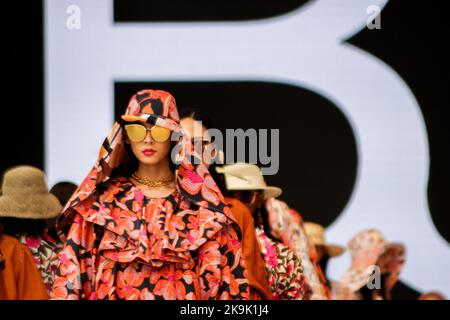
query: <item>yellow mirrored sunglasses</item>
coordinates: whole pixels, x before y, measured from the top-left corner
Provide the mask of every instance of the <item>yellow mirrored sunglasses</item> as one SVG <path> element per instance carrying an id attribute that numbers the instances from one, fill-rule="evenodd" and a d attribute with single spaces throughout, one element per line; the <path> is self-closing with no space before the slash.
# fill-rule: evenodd
<path id="1" fill-rule="evenodd" d="M 171 132 L 169 129 L 155 125 L 150 128 L 145 127 L 144 125 L 138 124 L 129 124 L 124 126 L 129 139 L 134 142 L 140 142 L 144 140 L 148 131 L 150 131 L 151 136 L 154 141 L 159 142 L 163 142 L 167 140 L 170 136 Z"/>

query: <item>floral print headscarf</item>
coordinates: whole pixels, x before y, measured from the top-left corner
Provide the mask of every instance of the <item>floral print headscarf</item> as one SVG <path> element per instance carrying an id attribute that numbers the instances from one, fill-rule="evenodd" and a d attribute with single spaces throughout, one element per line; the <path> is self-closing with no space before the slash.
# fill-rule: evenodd
<path id="1" fill-rule="evenodd" d="M 211 176 L 207 168 L 203 163 L 200 156 L 196 154 L 190 140 L 189 133 L 180 126 L 180 121 L 174 97 L 168 92 L 161 90 L 147 90 L 138 91 L 130 100 L 126 111 L 120 120 L 131 122 L 138 121 L 145 122 L 170 129 L 179 139 L 175 148 L 181 151 L 177 166 L 176 180 L 177 188 L 184 197 L 201 207 L 226 214 L 228 218 L 234 220 L 221 192 Z M 96 191 L 99 184 L 107 182 L 111 177 L 112 170 L 118 167 L 126 157 L 125 134 L 122 125 L 117 120 L 109 134 L 102 144 L 97 161 L 87 176 L 69 200 L 58 219 L 57 228 L 61 237 L 65 239 L 60 230 L 72 222 L 74 214 L 72 209 L 86 199 Z"/>

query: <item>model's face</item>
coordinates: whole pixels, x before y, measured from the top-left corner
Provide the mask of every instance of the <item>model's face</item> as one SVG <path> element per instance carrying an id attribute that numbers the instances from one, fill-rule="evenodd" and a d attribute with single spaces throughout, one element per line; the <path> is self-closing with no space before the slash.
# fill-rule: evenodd
<path id="1" fill-rule="evenodd" d="M 189 118 L 184 118 L 180 120 L 180 124 L 182 128 L 189 132 L 191 138 L 196 139 L 201 139 L 207 130 L 202 124 L 202 123 L 193 119 L 188 117 Z"/>
<path id="2" fill-rule="evenodd" d="M 137 142 L 131 140 L 127 135 L 126 143 L 130 144 L 131 149 L 134 154 L 141 164 L 146 165 L 154 165 L 158 164 L 162 161 L 170 161 L 170 150 L 171 142 L 170 138 L 162 142 L 158 142 L 154 140 L 150 132 L 151 131 L 147 131 L 145 137 L 142 141 Z M 146 123 L 144 124 L 140 124 L 148 128 L 152 128 L 152 125 Z"/>
<path id="3" fill-rule="evenodd" d="M 206 127 L 203 126 L 202 123 L 191 118 L 183 118 L 180 122 L 181 127 L 186 130 L 189 134 L 192 142 L 197 152 L 202 155 L 203 162 L 208 166 L 212 163 L 212 160 L 217 156 L 217 151 L 212 143 Z"/>

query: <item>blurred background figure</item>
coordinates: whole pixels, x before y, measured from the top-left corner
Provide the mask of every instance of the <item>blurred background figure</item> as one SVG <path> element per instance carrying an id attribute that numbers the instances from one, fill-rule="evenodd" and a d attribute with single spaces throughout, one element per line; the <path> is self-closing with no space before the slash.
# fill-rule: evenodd
<path id="1" fill-rule="evenodd" d="M 330 280 L 327 275 L 327 268 L 329 260 L 342 254 L 346 250 L 343 246 L 327 243 L 325 236 L 325 230 L 323 226 L 319 224 L 311 222 L 305 222 L 304 225 L 305 231 L 309 239 L 314 246 L 317 254 L 317 260 L 320 267 L 326 280 L 326 284 L 333 300 L 358 300 L 357 296 L 348 288 L 338 281 Z"/>
<path id="2" fill-rule="evenodd" d="M 314 246 L 307 236 L 304 226 L 303 218 L 297 211 L 289 207 L 287 203 L 275 198 L 270 198 L 265 201 L 265 208 L 268 214 L 268 218 L 270 231 L 273 237 L 280 240 L 300 257 L 305 276 L 307 283 L 311 290 L 311 300 L 326 300 L 330 299 L 330 293 L 326 285 L 326 281 L 317 259 L 317 253 Z"/>
<path id="3" fill-rule="evenodd" d="M 2 225 L 0 222 L 0 300 L 44 300 L 48 299 L 48 294 L 40 273 L 36 266 L 32 255 L 27 247 L 14 238 L 4 234 Z"/>
<path id="4" fill-rule="evenodd" d="M 63 208 L 68 201 L 77 188 L 78 186 L 75 184 L 71 182 L 63 181 L 65 182 L 59 182 L 54 185 L 50 190 L 50 194 L 51 192 L 59 201 Z"/>
<path id="5" fill-rule="evenodd" d="M 345 286 L 349 288 L 362 299 L 367 300 L 391 300 L 391 291 L 397 281 L 405 262 L 405 248 L 403 244 L 386 242 L 381 232 L 375 229 L 368 229 L 360 232 L 349 241 L 348 247 L 350 251 L 352 259 L 352 263 L 350 268 L 342 278 L 341 281 Z"/>
<path id="6" fill-rule="evenodd" d="M 213 123 L 209 115 L 202 111 L 194 108 L 185 108 L 180 110 L 180 124 L 189 134 L 191 138 L 191 141 L 196 151 L 201 151 L 202 155 L 202 159 L 205 164 L 211 168 L 210 172 L 216 182 L 217 182 L 215 178 L 218 176 L 214 169 L 217 163 L 223 164 L 224 160 L 224 156 L 223 151 L 218 148 L 214 143 L 211 136 L 208 131 L 215 128 Z"/>
<path id="7" fill-rule="evenodd" d="M 257 235 L 264 259 L 270 287 L 273 293 L 273 298 L 279 300 L 297 300 L 308 299 L 310 295 L 310 289 L 305 280 L 301 261 L 295 252 L 271 236 L 267 213 L 264 206 L 265 199 L 276 197 L 280 195 L 282 190 L 277 187 L 267 186 L 260 169 L 255 165 L 242 163 L 238 163 L 221 167 L 217 167 L 217 172 L 223 174 L 227 191 L 227 197 L 236 199 L 245 204 L 252 214 L 255 221 L 256 228 L 255 231 Z"/>
<path id="8" fill-rule="evenodd" d="M 240 229 L 242 236 L 241 241 L 242 253 L 246 262 L 248 274 L 247 277 L 251 290 L 252 298 L 256 299 L 260 298 L 265 300 L 269 300 L 273 298 L 272 292 L 270 288 L 263 258 L 257 237 L 256 237 L 254 221 L 251 213 L 244 203 L 237 199 L 229 197 L 225 197 L 225 201 L 229 204 L 233 215 Z M 218 156 L 220 151 L 213 144 L 207 131 L 209 129 L 214 128 L 212 122 L 207 114 L 195 109 L 189 109 L 185 108 L 180 111 L 180 124 L 189 134 L 194 148 L 202 153 L 202 160 L 209 168 L 210 173 L 217 185 L 225 196 L 226 192 L 223 175 L 216 172 L 216 161 L 211 161 Z"/>
<path id="9" fill-rule="evenodd" d="M 57 266 L 57 254 L 62 246 L 58 240 L 49 235 L 46 220 L 55 218 L 61 211 L 62 207 L 57 198 L 53 195 L 49 193 L 44 172 L 36 168 L 29 166 L 19 166 L 8 170 L 5 172 L 2 184 L 2 195 L 0 198 L 0 220 L 4 229 L 4 234 L 16 238 L 30 250 L 33 256 L 35 263 L 41 274 L 44 283 L 49 293 L 53 283 L 54 276 Z"/>
<path id="10" fill-rule="evenodd" d="M 74 193 L 78 186 L 71 182 L 64 181 L 56 183 L 50 190 L 50 193 L 54 195 L 59 201 L 63 208 L 69 200 L 73 193 Z M 56 239 L 58 237 L 56 231 L 56 227 L 57 217 L 53 217 L 55 218 L 47 219 L 48 233 Z"/>

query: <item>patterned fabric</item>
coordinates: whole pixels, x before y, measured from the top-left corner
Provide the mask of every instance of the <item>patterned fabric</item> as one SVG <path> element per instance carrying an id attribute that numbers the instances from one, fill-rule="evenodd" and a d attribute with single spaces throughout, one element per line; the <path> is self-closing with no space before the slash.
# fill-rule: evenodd
<path id="1" fill-rule="evenodd" d="M 191 209 L 190 204 L 177 191 L 166 198 L 156 199 L 146 198 L 141 191 L 126 178 L 110 179 L 107 191 L 97 197 L 92 197 L 81 206 L 77 207 L 77 214 L 68 236 L 68 242 L 60 256 L 61 265 L 58 269 L 52 295 L 52 299 L 248 299 L 249 290 L 244 263 L 240 258 L 240 243 L 232 223 L 223 213 L 211 211 L 202 207 L 197 211 Z"/>
<path id="2" fill-rule="evenodd" d="M 199 206 L 224 213 L 233 220 L 231 212 L 225 203 L 223 195 L 212 178 L 206 166 L 202 163 L 201 156 L 195 153 L 188 132 L 179 125 L 179 117 L 174 97 L 170 93 L 160 90 L 142 90 L 134 95 L 131 99 L 125 113 L 122 117 L 127 121 L 141 121 L 167 128 L 171 130 L 173 135 L 179 139 L 175 148 L 181 152 L 177 163 L 176 182 L 180 193 Z M 122 126 L 117 121 L 101 147 L 97 161 L 87 176 L 69 200 L 58 219 L 57 228 L 62 239 L 66 236 L 60 232 L 64 227 L 72 222 L 76 213 L 73 209 L 95 192 L 99 184 L 107 182 L 113 169 L 119 166 L 126 156 L 124 133 Z"/>
<path id="3" fill-rule="evenodd" d="M 60 263 L 52 294 L 53 299 L 249 299 L 249 288 L 244 261 L 241 257 L 241 252 L 239 227 L 234 220 L 230 208 L 225 204 L 223 196 L 198 155 L 194 153 L 188 134 L 181 128 L 174 98 L 168 92 L 157 90 L 143 90 L 133 96 L 122 119 L 126 121 L 143 121 L 170 129 L 179 139 L 175 147 L 179 152 L 176 174 L 176 192 L 164 199 L 149 199 L 125 177 L 111 178 L 111 173 L 127 156 L 123 129 L 119 123 L 115 123 L 111 132 L 103 144 L 96 164 L 66 206 L 58 224 L 59 231 L 67 224 L 71 224 L 66 246 L 59 255 Z"/>
<path id="4" fill-rule="evenodd" d="M 275 238 L 279 239 L 287 246 L 294 251 L 301 260 L 303 271 L 306 281 L 312 292 L 311 300 L 329 300 L 330 294 L 326 284 L 326 280 L 317 262 L 317 255 L 314 247 L 308 238 L 304 229 L 301 216 L 294 210 L 290 209 L 286 203 L 275 198 L 271 198 L 266 201 L 266 208 L 268 212 L 268 219 L 272 234 Z"/>
<path id="5" fill-rule="evenodd" d="M 399 243 L 387 243 L 383 235 L 377 229 L 368 229 L 360 232 L 350 240 L 348 245 L 352 259 L 352 263 L 350 268 L 342 278 L 341 282 L 350 288 L 354 293 L 367 284 L 377 266 L 382 274 L 388 273 L 391 275 L 388 280 L 388 283 L 385 283 L 385 287 L 389 289 L 393 287 L 403 267 L 405 258 L 405 247 Z"/>
<path id="6" fill-rule="evenodd" d="M 256 227 L 256 232 L 264 259 L 270 287 L 273 293 L 273 299 L 280 300 L 302 300 L 310 295 L 310 289 L 305 282 L 301 261 L 293 251 L 283 244 L 275 242 L 269 238 L 267 236 L 262 229 Z"/>
<path id="7" fill-rule="evenodd" d="M 37 267 L 40 272 L 45 286 L 50 294 L 53 284 L 58 263 L 57 254 L 62 248 L 62 243 L 54 239 L 47 233 L 46 233 L 39 237 L 33 237 L 25 235 L 18 236 L 18 240 L 23 244 L 30 249 L 32 255 Z"/>

